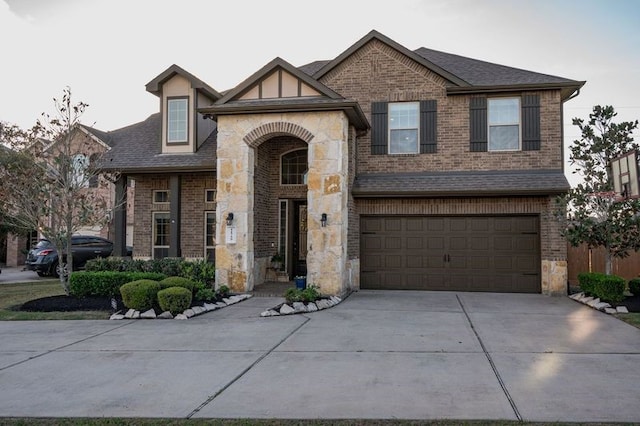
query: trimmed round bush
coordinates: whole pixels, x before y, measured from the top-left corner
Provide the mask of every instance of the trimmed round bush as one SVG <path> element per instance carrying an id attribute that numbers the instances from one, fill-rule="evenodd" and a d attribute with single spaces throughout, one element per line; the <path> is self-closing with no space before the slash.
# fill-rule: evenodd
<path id="1" fill-rule="evenodd" d="M 196 283 L 189 279 L 182 277 L 176 276 L 172 276 L 164 279 L 160 282 L 161 289 L 164 289 L 172 287 L 182 287 L 189 290 L 193 293 Z"/>
<path id="2" fill-rule="evenodd" d="M 123 303 L 127 308 L 142 311 L 148 310 L 154 307 L 157 301 L 157 294 L 161 289 L 160 284 L 156 281 L 143 279 L 127 283 L 120 287 Z"/>
<path id="3" fill-rule="evenodd" d="M 640 278 L 635 278 L 630 280 L 628 284 L 629 290 L 629 291 L 635 295 L 640 295 Z"/>
<path id="4" fill-rule="evenodd" d="M 189 289 L 182 287 L 170 287 L 159 291 L 157 294 L 158 303 L 162 311 L 170 311 L 172 315 L 177 315 L 190 307 L 192 299 L 192 293 Z"/>

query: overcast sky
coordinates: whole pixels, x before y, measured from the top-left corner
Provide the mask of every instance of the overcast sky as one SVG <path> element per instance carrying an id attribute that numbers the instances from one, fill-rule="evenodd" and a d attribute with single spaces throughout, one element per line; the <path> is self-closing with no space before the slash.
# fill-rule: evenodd
<path id="1" fill-rule="evenodd" d="M 565 104 L 565 146 L 578 136 L 577 128 L 571 125 L 571 117 L 587 117 L 594 104 L 613 105 L 619 113 L 619 121 L 640 119 L 640 0 L 533 0 L 529 1 L 485 0 L 327 0 L 320 2 L 293 0 L 250 1 L 246 0 L 213 1 L 203 0 L 0 0 L 0 39 L 2 43 L 2 65 L 0 71 L 0 120 L 28 127 L 44 112 L 53 112 L 52 97 L 60 97 L 65 86 L 69 86 L 75 99 L 90 104 L 82 122 L 107 131 L 143 120 L 159 109 L 157 97 L 145 91 L 144 85 L 175 62 L 219 91 L 230 89 L 278 55 L 296 67 L 317 60 L 334 58 L 370 31 L 374 29 L 412 50 L 423 47 L 587 82 L 579 96 Z"/>

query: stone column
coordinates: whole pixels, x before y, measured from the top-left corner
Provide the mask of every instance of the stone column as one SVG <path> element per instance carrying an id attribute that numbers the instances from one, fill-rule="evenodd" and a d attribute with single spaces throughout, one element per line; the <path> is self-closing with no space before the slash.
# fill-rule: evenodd
<path id="1" fill-rule="evenodd" d="M 342 295 L 346 292 L 348 280 L 347 273 L 348 197 L 348 132 L 349 122 L 342 112 L 322 113 L 317 126 L 317 132 L 309 148 L 308 199 L 308 226 L 307 283 L 317 285 L 323 294 Z M 322 227 L 320 221 L 323 214 L 327 215 L 327 227 Z"/>
<path id="2" fill-rule="evenodd" d="M 251 291 L 253 287 L 253 257 L 254 253 L 253 242 L 254 154 L 253 150 L 241 138 L 247 133 L 237 128 L 236 117 L 220 117 L 218 123 L 217 166 L 216 249 L 216 286 L 226 285 L 233 291 L 238 292 Z M 232 225 L 235 235 L 232 242 L 228 240 L 231 236 L 227 220 L 229 213 L 233 213 L 233 221 Z"/>

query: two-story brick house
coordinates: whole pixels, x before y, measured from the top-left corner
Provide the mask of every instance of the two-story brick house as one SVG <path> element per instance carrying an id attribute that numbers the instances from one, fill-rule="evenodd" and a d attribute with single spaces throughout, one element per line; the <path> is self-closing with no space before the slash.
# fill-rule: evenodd
<path id="1" fill-rule="evenodd" d="M 271 258 L 277 251 L 283 255 L 288 276 L 303 275 L 325 293 L 342 294 L 354 289 L 413 289 L 561 293 L 566 290 L 566 246 L 552 213 L 555 196 L 569 189 L 563 168 L 562 112 L 564 102 L 577 94 L 584 82 L 522 70 L 423 48 L 412 51 L 373 30 L 333 60 L 316 62 L 297 68 L 277 57 L 232 90 L 220 93 L 179 67 L 174 65 L 147 84 L 147 90 L 159 97 L 161 111 L 145 121 L 110 133 L 113 145 L 106 166 L 136 180 L 134 254 L 145 256 L 194 256 L 215 258 L 217 284 L 226 284 L 236 291 L 249 291 L 266 279 Z M 117 223 L 126 223 L 126 212 L 120 211 Z"/>

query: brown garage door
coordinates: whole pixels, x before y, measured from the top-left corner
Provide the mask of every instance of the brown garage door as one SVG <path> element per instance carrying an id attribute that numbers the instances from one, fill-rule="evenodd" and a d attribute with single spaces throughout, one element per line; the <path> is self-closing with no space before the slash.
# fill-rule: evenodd
<path id="1" fill-rule="evenodd" d="M 416 216 L 362 216 L 361 221 L 361 289 L 393 289 L 516 292 L 540 293 L 541 289 L 540 278 L 539 220 L 537 216 L 451 217 Z"/>

